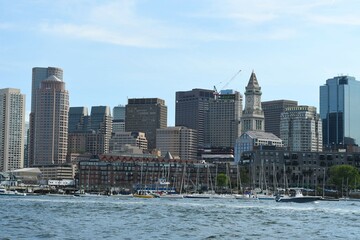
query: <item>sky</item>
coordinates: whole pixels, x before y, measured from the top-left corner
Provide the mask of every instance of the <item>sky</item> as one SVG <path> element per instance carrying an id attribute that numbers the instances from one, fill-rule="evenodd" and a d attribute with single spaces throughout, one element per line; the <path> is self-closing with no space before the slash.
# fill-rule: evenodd
<path id="1" fill-rule="evenodd" d="M 341 75 L 348 75 L 360 80 L 360 1 L 354 0 L 178 0 L 51 0 L 0 0 L 0 88 L 19 88 L 26 97 L 26 112 L 30 113 L 32 67 L 59 67 L 63 69 L 67 89 L 70 95 L 70 107 L 85 106 L 90 110 L 92 106 L 108 106 L 127 105 L 127 98 L 163 98 L 168 108 L 168 126 L 175 125 L 175 91 L 188 91 L 194 88 L 213 89 L 215 85 L 217 90 L 234 89 L 242 94 L 253 70 L 262 89 L 262 101 L 285 99 L 297 101 L 301 105 L 319 106 L 319 86 L 325 84 L 327 79 Z"/>

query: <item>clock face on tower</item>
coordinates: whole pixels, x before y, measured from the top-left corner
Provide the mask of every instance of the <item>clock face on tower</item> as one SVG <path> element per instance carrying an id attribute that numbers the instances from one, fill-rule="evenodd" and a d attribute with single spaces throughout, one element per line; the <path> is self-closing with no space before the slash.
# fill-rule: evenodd
<path id="1" fill-rule="evenodd" d="M 255 99 L 255 106 L 260 107 L 260 99 L 261 98 L 257 97 Z"/>
<path id="2" fill-rule="evenodd" d="M 247 96 L 246 98 L 246 102 L 247 106 L 251 106 L 253 103 L 253 96 Z"/>

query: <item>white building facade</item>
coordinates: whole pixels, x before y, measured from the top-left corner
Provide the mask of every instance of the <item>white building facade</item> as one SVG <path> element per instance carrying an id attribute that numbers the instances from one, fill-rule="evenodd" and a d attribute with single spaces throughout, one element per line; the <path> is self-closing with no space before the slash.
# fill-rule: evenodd
<path id="1" fill-rule="evenodd" d="M 24 152 L 25 118 L 25 95 L 20 93 L 19 89 L 8 88 L 4 89 L 0 89 L 0 171 L 10 171 L 16 169 L 23 168 L 24 164 Z"/>
<path id="2" fill-rule="evenodd" d="M 319 114 L 317 114 L 315 107 L 307 106 L 299 106 L 295 107 L 288 107 L 285 111 L 281 116 L 280 131 L 280 138 L 284 141 L 284 145 L 288 150 L 293 151 L 322 151 L 323 140 L 322 137 L 322 122 Z"/>

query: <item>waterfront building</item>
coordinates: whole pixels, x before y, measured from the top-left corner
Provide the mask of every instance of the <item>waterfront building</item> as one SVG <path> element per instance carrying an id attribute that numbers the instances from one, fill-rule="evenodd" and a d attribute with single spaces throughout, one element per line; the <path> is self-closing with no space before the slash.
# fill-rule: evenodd
<path id="1" fill-rule="evenodd" d="M 0 172 L 5 171 L 10 171 L 15 169 L 24 168 L 24 150 L 25 122 L 25 95 L 20 93 L 20 89 L 6 88 L 4 89 L 0 89 Z"/>
<path id="2" fill-rule="evenodd" d="M 45 165 L 39 166 L 39 168 L 41 172 L 41 176 L 42 180 L 57 180 L 70 179 L 74 179 L 75 175 L 75 165 L 69 164 L 59 164 L 57 165 Z"/>
<path id="3" fill-rule="evenodd" d="M 210 141 L 206 137 L 206 132 L 207 116 L 209 109 L 209 101 L 214 99 L 214 90 L 198 89 L 193 89 L 190 91 L 180 91 L 176 92 L 175 119 L 175 126 L 184 126 L 188 128 L 193 129 L 197 131 L 197 142 L 198 148 L 202 148 Z"/>
<path id="4" fill-rule="evenodd" d="M 113 133 L 111 138 L 110 141 L 110 153 L 120 152 L 124 150 L 123 149 L 125 145 L 129 145 L 137 148 L 145 152 L 148 150 L 148 142 L 146 138 L 145 133 L 141 132 L 116 132 L 114 133 Z"/>
<path id="5" fill-rule="evenodd" d="M 360 81 L 357 81 L 354 77 L 348 76 L 339 76 L 327 80 L 325 85 L 320 86 L 320 116 L 322 120 L 323 130 L 323 143 L 325 147 L 333 149 L 336 148 L 340 148 L 360 143 L 360 113 L 359 109 L 360 101 Z"/>
<path id="6" fill-rule="evenodd" d="M 41 81 L 40 88 L 36 90 L 36 96 L 34 116 L 33 121 L 33 132 L 30 130 L 30 138 L 32 132 L 33 134 L 33 146 L 31 144 L 33 156 L 31 156 L 31 166 L 55 164 L 61 164 L 66 162 L 68 134 L 68 122 L 69 100 L 69 94 L 65 87 L 65 83 L 54 75 L 52 75 L 46 79 Z"/>
<path id="7" fill-rule="evenodd" d="M 235 155 L 235 162 L 240 162 L 241 158 L 243 152 L 250 151 L 251 151 L 256 148 L 260 148 L 264 147 L 269 148 L 278 148 L 283 147 L 283 143 L 282 140 L 272 133 L 263 132 L 259 131 L 246 131 L 248 132 L 242 134 L 237 140 L 236 142 L 234 151 Z"/>
<path id="8" fill-rule="evenodd" d="M 162 157 L 169 151 L 174 158 L 189 160 L 197 160 L 197 131 L 186 127 L 169 127 L 161 129 L 157 129 L 156 140 L 157 144 L 157 148 L 161 151 Z"/>
<path id="9" fill-rule="evenodd" d="M 280 131 L 280 136 L 284 143 L 284 145 L 288 150 L 295 151 L 322 151 L 322 123 L 319 114 L 317 114 L 315 107 L 305 106 L 299 106 L 295 107 L 288 107 L 285 111 L 281 116 Z"/>
<path id="10" fill-rule="evenodd" d="M 147 140 L 148 140 L 148 149 L 151 151 L 156 149 L 156 130 L 161 129 L 167 127 L 167 107 L 164 100 L 157 98 L 136 98 L 132 99 L 128 99 L 128 103 L 126 107 L 125 128 L 126 132 L 144 132 Z"/>
<path id="11" fill-rule="evenodd" d="M 120 105 L 113 107 L 113 114 L 112 127 L 112 131 L 113 133 L 120 132 L 125 132 L 125 114 L 126 110 L 125 106 Z"/>
<path id="12" fill-rule="evenodd" d="M 273 133 L 274 134 L 279 137 L 280 137 L 280 125 L 281 115 L 285 110 L 288 107 L 294 107 L 298 106 L 298 102 L 297 101 L 287 100 L 275 100 L 271 101 L 266 101 L 261 103 L 262 108 L 264 112 L 265 124 L 265 132 Z"/>
<path id="13" fill-rule="evenodd" d="M 236 91 L 232 90 L 222 90 L 218 95 L 217 93 L 215 98 L 209 100 L 209 104 L 208 117 L 207 121 L 208 123 L 206 130 L 208 137 L 210 147 L 233 147 L 237 138 L 241 135 L 241 129 L 240 125 L 242 112 L 242 97 L 240 93 Z"/>
<path id="14" fill-rule="evenodd" d="M 120 156 L 109 154 L 98 156 L 85 161 L 79 162 L 78 173 L 79 188 L 83 189 L 87 192 L 96 191 L 107 191 L 110 189 L 118 189 L 120 190 L 127 189 L 132 192 L 138 189 L 146 190 L 149 189 L 160 191 L 160 186 L 165 190 L 173 189 L 179 192 L 183 192 L 215 190 L 217 192 L 224 191 L 223 187 L 217 188 L 213 178 L 218 174 L 227 174 L 236 188 L 237 172 L 237 166 L 226 163 L 220 163 L 214 164 L 188 160 L 175 159 L 167 156 L 163 157 L 148 155 L 124 155 Z M 165 178 L 169 185 L 159 185 L 159 180 Z M 231 192 L 229 185 L 226 191 Z"/>
<path id="15" fill-rule="evenodd" d="M 38 67 L 34 67 L 32 70 L 32 79 L 31 102 L 31 111 L 29 119 L 30 120 L 29 133 L 28 156 L 29 167 L 35 164 L 35 142 L 37 142 L 37 139 L 35 139 L 35 134 L 36 130 L 35 123 L 35 119 L 39 101 L 37 99 L 39 94 L 38 90 L 40 90 L 42 81 L 47 79 L 52 76 L 55 76 L 58 80 L 63 81 L 63 71 L 61 68 L 51 67 L 46 68 Z"/>
<path id="16" fill-rule="evenodd" d="M 241 121 L 242 133 L 249 131 L 260 131 L 265 132 L 265 120 L 264 113 L 261 106 L 261 96 L 262 94 L 261 89 L 254 71 L 253 71 L 251 75 L 247 87 L 246 85 L 245 98 L 245 108 L 242 115 Z"/>
<path id="17" fill-rule="evenodd" d="M 282 149 L 272 149 L 256 148 L 251 151 L 243 152 L 241 157 L 240 166 L 241 168 L 246 170 L 250 179 L 251 186 L 255 188 L 265 184 L 272 189 L 280 188 L 299 187 L 316 190 L 323 187 L 323 186 L 330 187 L 332 183 L 329 183 L 331 166 L 338 165 L 350 165 L 360 170 L 360 153 L 340 152 L 321 152 L 299 151 L 290 151 Z"/>

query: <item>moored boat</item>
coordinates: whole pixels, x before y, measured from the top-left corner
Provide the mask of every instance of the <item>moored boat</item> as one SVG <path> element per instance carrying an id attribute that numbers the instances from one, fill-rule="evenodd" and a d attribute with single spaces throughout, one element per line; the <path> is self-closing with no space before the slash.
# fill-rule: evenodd
<path id="1" fill-rule="evenodd" d="M 289 190 L 289 195 L 279 195 L 275 197 L 276 202 L 289 202 L 304 203 L 317 201 L 322 199 L 322 197 L 320 196 L 304 196 L 302 193 L 301 188 L 293 188 Z"/>
<path id="2" fill-rule="evenodd" d="M 4 188 L 0 188 L 0 196 L 26 196 L 26 193 L 22 193 L 15 190 L 7 190 Z"/>

